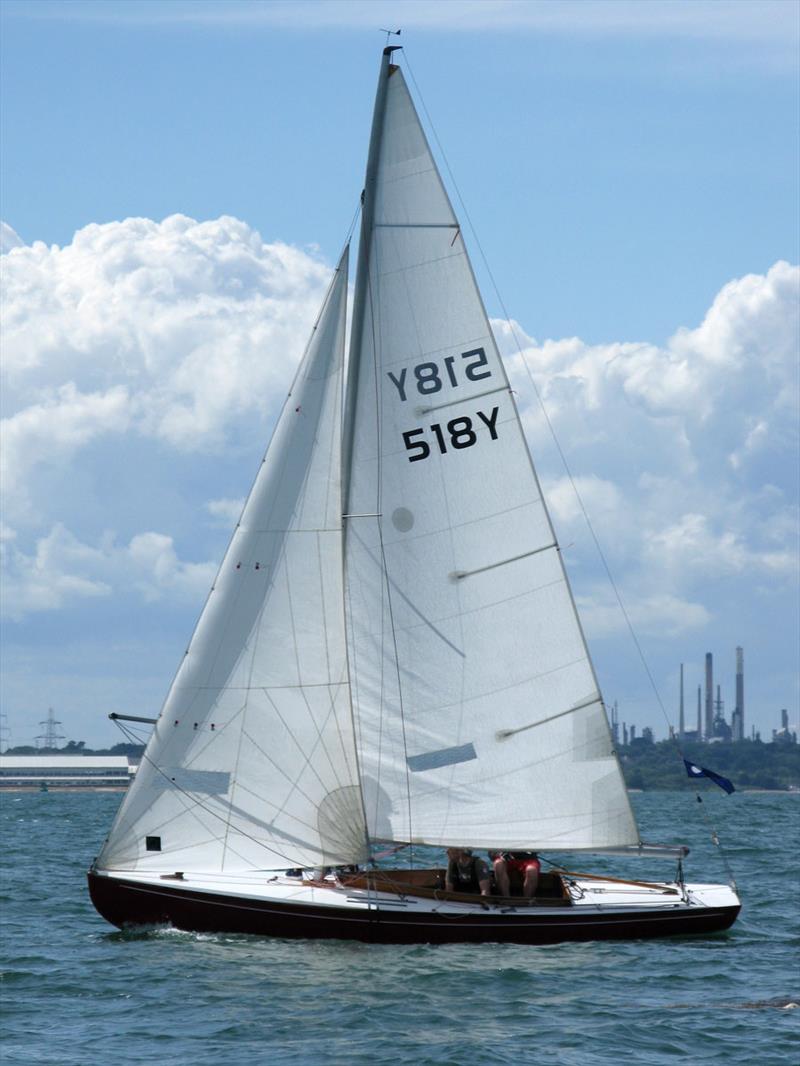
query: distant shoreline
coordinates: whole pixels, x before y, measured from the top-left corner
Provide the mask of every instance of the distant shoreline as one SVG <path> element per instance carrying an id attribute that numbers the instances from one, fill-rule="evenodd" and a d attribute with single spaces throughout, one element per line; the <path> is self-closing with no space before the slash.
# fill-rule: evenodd
<path id="1" fill-rule="evenodd" d="M 779 794 L 800 795 L 800 789 L 794 788 L 771 789 L 750 787 L 742 787 L 736 789 L 736 791 L 750 793 Z"/>
<path id="2" fill-rule="evenodd" d="M 0 786 L 0 795 L 7 793 L 36 793 L 45 792 L 74 793 L 99 792 L 128 792 L 128 786 L 92 786 L 78 785 L 74 786 L 56 785 L 48 785 L 48 789 L 42 789 L 37 786 Z"/>
<path id="3" fill-rule="evenodd" d="M 0 786 L 0 796 L 5 793 L 38 793 L 42 792 L 53 793 L 124 793 L 128 791 L 128 787 L 114 786 L 92 786 L 78 785 L 74 786 L 56 785 L 49 785 L 47 789 L 43 790 L 37 786 Z M 750 787 L 739 787 L 735 790 L 740 793 L 757 794 L 784 795 L 793 795 L 800 796 L 800 789 L 781 788 L 773 789 Z M 656 788 L 650 789 L 630 788 L 626 790 L 630 794 L 643 794 L 651 792 L 684 792 L 685 788 Z M 703 791 L 711 791 L 709 788 Z"/>

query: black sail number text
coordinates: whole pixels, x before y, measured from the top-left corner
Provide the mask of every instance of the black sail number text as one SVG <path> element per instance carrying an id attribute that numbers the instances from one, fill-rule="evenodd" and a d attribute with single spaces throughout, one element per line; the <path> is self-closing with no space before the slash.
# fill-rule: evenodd
<path id="1" fill-rule="evenodd" d="M 421 363 L 409 368 L 405 367 L 397 373 L 387 372 L 388 377 L 397 390 L 400 400 L 406 402 L 409 392 L 415 389 L 419 395 L 428 396 L 437 393 L 446 385 L 457 387 L 465 380 L 475 382 L 492 376 L 485 350 L 481 347 L 461 353 L 460 363 L 455 356 L 446 356 L 441 363 L 430 361 Z"/>
<path id="2" fill-rule="evenodd" d="M 491 441 L 497 440 L 497 419 L 499 408 L 495 406 L 488 415 L 479 410 L 474 418 L 464 415 L 451 419 L 446 424 L 434 423 L 427 428 L 421 427 L 407 431 L 402 434 L 406 449 L 410 453 L 408 457 L 410 462 L 420 461 L 428 458 L 435 448 L 443 455 L 452 450 L 459 450 L 471 447 L 477 443 L 487 430 Z"/>

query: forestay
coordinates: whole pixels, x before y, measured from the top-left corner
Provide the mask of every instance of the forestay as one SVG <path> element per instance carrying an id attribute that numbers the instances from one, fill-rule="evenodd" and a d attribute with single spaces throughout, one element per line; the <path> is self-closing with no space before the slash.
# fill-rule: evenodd
<path id="1" fill-rule="evenodd" d="M 135 779 L 98 862 L 105 868 L 226 871 L 351 862 L 365 857 L 366 839 L 356 764 L 345 647 L 342 578 L 340 435 L 347 268 L 345 252 L 245 508 Z"/>
<path id="2" fill-rule="evenodd" d="M 601 698 L 512 396 L 453 213 L 400 70 L 386 56 L 378 95 L 366 187 L 350 361 L 351 395 L 346 418 L 346 604 L 352 690 L 369 832 L 372 838 L 442 844 L 570 850 L 636 844 L 639 838 L 611 741 Z"/>

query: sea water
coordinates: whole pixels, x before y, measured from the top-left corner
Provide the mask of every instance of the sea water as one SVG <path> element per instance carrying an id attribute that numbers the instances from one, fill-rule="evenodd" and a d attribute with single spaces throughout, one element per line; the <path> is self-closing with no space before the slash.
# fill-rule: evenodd
<path id="1" fill-rule="evenodd" d="M 647 793 L 632 796 L 644 839 L 691 844 L 687 880 L 726 881 L 727 873 L 702 812 L 715 824 L 743 899 L 743 914 L 730 932 L 700 937 L 536 947 L 509 945 L 394 946 L 183 933 L 167 929 L 136 933 L 116 931 L 94 912 L 86 892 L 85 873 L 105 834 L 120 800 L 119 794 L 50 792 L 2 794 L 2 818 L 3 1026 L 0 1056 L 4 1065 L 84 1066 L 88 1063 L 236 1066 L 248 1064 L 494 1064 L 706 1063 L 782 1066 L 797 1062 L 800 1013 L 798 858 L 800 851 L 800 794 L 706 793 L 701 808 L 691 794 Z M 646 870 L 647 876 L 666 877 L 675 872 L 660 865 Z M 638 879 L 646 869 L 632 860 L 626 873 Z M 599 861 L 583 858 L 577 868 L 599 869 Z"/>

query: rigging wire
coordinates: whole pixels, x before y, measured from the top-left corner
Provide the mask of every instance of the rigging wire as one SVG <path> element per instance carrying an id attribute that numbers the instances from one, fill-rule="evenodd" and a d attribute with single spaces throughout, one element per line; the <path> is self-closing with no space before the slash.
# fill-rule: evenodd
<path id="1" fill-rule="evenodd" d="M 657 703 L 668 728 L 668 737 L 673 743 L 680 759 L 684 760 L 685 756 L 628 612 L 583 500 L 531 369 L 513 320 L 509 314 L 461 192 L 409 61 L 408 50 L 404 47 L 402 53 L 404 64 L 407 69 L 460 206 L 462 215 L 466 220 L 488 277 L 537 400 L 540 409 L 574 494 L 596 550 Z M 711 841 L 719 849 L 722 860 L 732 883 L 736 883 L 714 825 L 708 819 L 700 794 L 695 793 L 703 816 L 709 829 Z"/>
<path id="2" fill-rule="evenodd" d="M 345 248 L 351 241 L 362 206 L 361 198 L 359 197 L 356 208 L 349 226 L 346 233 L 338 259 L 340 259 Z"/>

